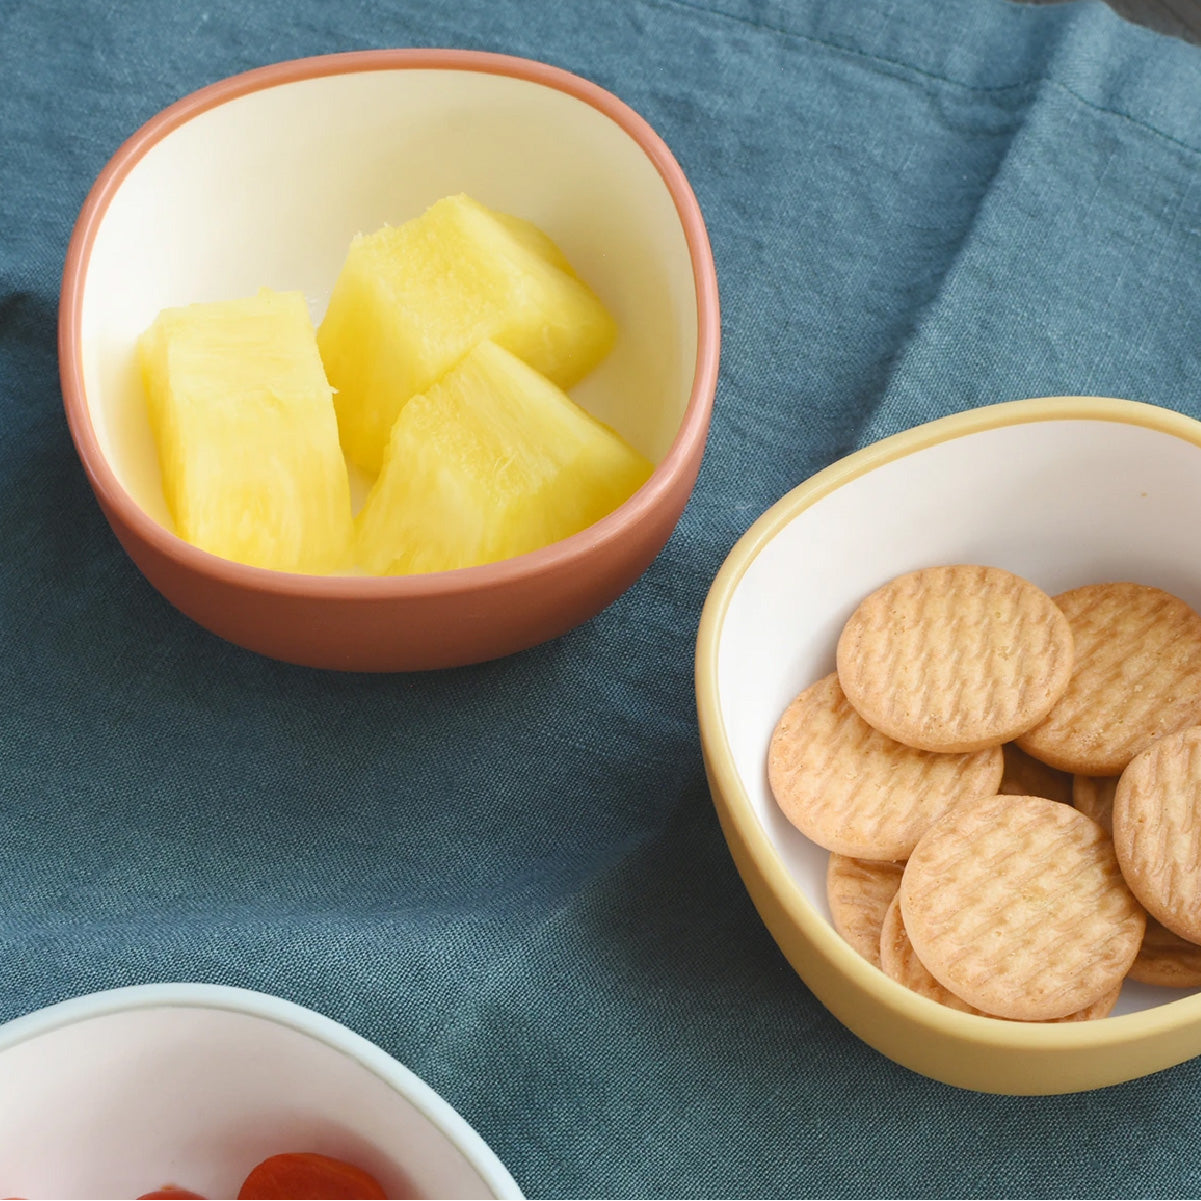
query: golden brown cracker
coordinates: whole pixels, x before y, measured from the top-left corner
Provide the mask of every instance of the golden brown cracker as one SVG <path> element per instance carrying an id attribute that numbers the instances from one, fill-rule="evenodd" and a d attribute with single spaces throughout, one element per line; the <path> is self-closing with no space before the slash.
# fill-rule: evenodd
<path id="1" fill-rule="evenodd" d="M 1072 628 L 1076 661 L 1067 689 L 1043 721 L 1017 739 L 1022 749 L 1049 765 L 1078 775 L 1118 776 L 1134 756 L 1158 738 L 1201 721 L 1201 617 L 1183 601 L 1160 589 L 1133 583 L 1085 585 L 1054 598 Z"/>
<path id="2" fill-rule="evenodd" d="M 915 992 L 950 1008 L 987 1017 L 995 1016 L 973 1007 L 940 984 L 919 959 L 905 929 L 899 898 L 894 897 L 886 912 L 882 923 L 879 954 L 881 968 L 894 980 Z M 1119 984 L 1087 1007 L 1051 1021 L 1062 1022 L 1089 1020 L 1107 1016 L 1117 1002 L 1121 988 Z"/>
<path id="3" fill-rule="evenodd" d="M 1201 943 L 1201 726 L 1195 726 L 1163 737 L 1133 759 L 1118 781 L 1113 808 L 1113 837 L 1118 859 L 1131 889 L 1153 917 L 1188 942 Z"/>
<path id="4" fill-rule="evenodd" d="M 965 798 L 994 793 L 1003 771 L 1000 748 L 965 754 L 943 756 L 901 745 L 865 723 L 843 694 L 833 673 L 801 693 L 785 710 L 771 738 L 768 761 L 769 786 L 787 819 L 820 847 L 856 858 L 903 861 L 926 828 L 949 807 Z"/>
<path id="5" fill-rule="evenodd" d="M 1072 803 L 1072 777 L 1046 765 L 1026 754 L 1013 741 L 1003 746 L 1004 767 L 1002 780 L 997 792 L 1006 795 L 1026 795 L 1041 796 L 1062 803 Z"/>
<path id="6" fill-rule="evenodd" d="M 889 977 L 912 991 L 950 1008 L 983 1016 L 991 1016 L 964 1001 L 942 985 L 924 966 L 914 950 L 905 928 L 899 897 L 894 897 L 883 918 L 878 951 L 880 967 Z"/>
<path id="7" fill-rule="evenodd" d="M 899 886 L 904 864 L 896 862 L 863 860 L 831 852 L 827 872 L 827 898 L 834 927 L 846 942 L 864 958 L 877 967 L 880 962 L 880 933 L 885 913 Z"/>
<path id="8" fill-rule="evenodd" d="M 1145 915 L 1123 880 L 1111 839 L 1099 827 L 1072 808 L 1044 798 L 997 796 L 961 803 L 943 815 L 920 840 L 908 862 L 898 894 L 906 928 L 918 956 L 943 987 L 984 1012 L 1020 1020 L 1049 1020 L 1082 1010 L 1119 986 L 1138 950 L 1144 929 Z"/>
<path id="9" fill-rule="evenodd" d="M 1185 940 L 1149 916 L 1146 930 L 1140 950 L 1127 974 L 1129 978 L 1147 984 L 1167 987 L 1188 988 L 1201 987 L 1201 945 Z"/>
<path id="10" fill-rule="evenodd" d="M 1069 1022 L 1095 1020 L 1108 1016 L 1116 1005 L 1121 993 L 1121 984 L 1119 983 L 1092 1003 L 1080 1010 L 1061 1018 L 1050 1020 L 1058 1022 Z"/>
<path id="11" fill-rule="evenodd" d="M 1003 569 L 987 566 L 955 565 L 925 569 L 901 575 L 864 599 L 847 622 L 837 644 L 837 672 L 846 695 L 865 721 L 900 742 L 929 751 L 963 752 L 1001 745 L 1042 720 L 1067 686 L 1072 664 L 1072 641 L 1068 623 L 1049 596 L 1033 584 Z"/>
<path id="12" fill-rule="evenodd" d="M 1143 983 L 1169 987 L 1201 987 L 1201 947 L 1181 938 L 1148 915 L 1144 937 L 1138 953 L 1128 972 L 1129 978 Z M 1074 776 L 1073 781 L 1073 803 L 1077 809 L 1097 822 L 1113 836 L 1113 807 L 1118 777 L 1096 777 Z"/>

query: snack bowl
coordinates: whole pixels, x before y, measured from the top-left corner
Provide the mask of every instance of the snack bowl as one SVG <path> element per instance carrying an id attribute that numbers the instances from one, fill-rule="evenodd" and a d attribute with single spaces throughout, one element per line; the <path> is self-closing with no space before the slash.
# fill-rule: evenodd
<path id="1" fill-rule="evenodd" d="M 696 481 L 716 386 L 720 330 L 714 263 L 698 203 L 671 152 L 645 121 L 609 92 L 562 69 L 516 57 L 454 50 L 379 50 L 330 55 L 267 66 L 208 86 L 159 113 L 120 148 L 96 181 L 77 220 L 65 263 L 59 322 L 60 371 L 68 423 L 87 477 L 116 536 L 149 582 L 183 613 L 234 643 L 279 659 L 316 667 L 383 671 L 447 667 L 491 659 L 557 636 L 593 616 L 634 582 L 669 538 Z M 303 292 L 319 322 L 352 237 L 416 216 L 437 199 L 460 191 L 547 232 L 615 317 L 620 331 L 614 351 L 570 394 L 656 464 L 649 481 L 614 512 L 569 538 L 513 559 L 454 571 L 409 576 L 307 575 L 265 570 L 217 558 L 184 542 L 172 531 L 136 365 L 136 339 L 163 307 L 253 295 L 260 287 Z M 369 481 L 351 480 L 358 501 Z"/>
<path id="2" fill-rule="evenodd" d="M 825 886 L 827 854 L 790 825 L 774 803 L 767 780 L 767 749 L 776 722 L 794 696 L 832 670 L 839 630 L 864 596 L 904 571 L 941 564 L 976 563 L 1003 566 L 1054 594 L 1087 583 L 1128 580 L 1164 588 L 1201 610 L 1201 568 L 1192 533 L 1201 515 L 1201 424 L 1178 413 L 1139 403 L 1105 398 L 1059 397 L 1010 402 L 953 415 L 882 440 L 818 472 L 767 510 L 735 545 L 710 588 L 697 635 L 696 686 L 700 734 L 710 789 L 732 857 L 770 934 L 816 997 L 856 1035 L 898 1063 L 947 1084 L 993 1093 L 1044 1094 L 1088 1090 L 1141 1076 L 1201 1054 L 1201 996 L 1198 991 L 1158 988 L 1127 981 L 1111 1017 L 1091 1021 L 1044 1023 L 1006 1021 L 950 1010 L 895 983 L 843 942 L 830 922 Z"/>
<path id="3" fill-rule="evenodd" d="M 276 997 L 237 988 L 198 984 L 153 984 L 109 990 L 61 1002 L 0 1026 L 0 1191 L 4 1196 L 73 1198 L 135 1197 L 168 1184 L 210 1197 L 234 1197 L 250 1169 L 270 1155 L 305 1150 L 342 1159 L 374 1175 L 389 1197 L 522 1197 L 517 1184 L 481 1138 L 445 1100 L 381 1049 L 328 1018 Z"/>

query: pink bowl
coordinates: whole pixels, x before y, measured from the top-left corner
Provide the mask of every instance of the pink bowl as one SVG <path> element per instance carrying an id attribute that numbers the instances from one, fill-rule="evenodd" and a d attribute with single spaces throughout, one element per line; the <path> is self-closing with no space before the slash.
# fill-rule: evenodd
<path id="1" fill-rule="evenodd" d="M 636 581 L 668 539 L 691 493 L 701 461 L 718 374 L 720 327 L 715 267 L 700 209 L 678 163 L 647 123 L 610 93 L 561 69 L 509 56 L 451 50 L 394 50 L 351 53 L 293 61 L 251 71 L 200 90 L 157 115 L 120 148 L 93 186 L 74 229 L 67 256 L 60 309 L 60 369 L 68 424 L 90 482 L 113 531 L 146 578 L 178 609 L 221 637 L 268 656 L 308 666 L 365 671 L 415 670 L 460 665 L 499 657 L 560 635 L 594 615 Z M 650 480 L 620 508 L 574 537 L 506 562 L 419 577 L 315 576 L 268 571 L 216 558 L 185 543 L 172 532 L 134 364 L 135 339 L 164 306 L 253 294 L 260 286 L 303 291 L 319 320 L 349 241 L 357 233 L 404 220 L 457 190 L 534 222 L 551 235 L 614 314 L 622 331 L 615 351 L 572 395 L 657 463 Z"/>

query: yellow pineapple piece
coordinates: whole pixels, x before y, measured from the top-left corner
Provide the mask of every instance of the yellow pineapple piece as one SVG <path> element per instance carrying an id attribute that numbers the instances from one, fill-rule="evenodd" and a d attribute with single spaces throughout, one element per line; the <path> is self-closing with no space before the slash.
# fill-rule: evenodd
<path id="1" fill-rule="evenodd" d="M 653 465 L 614 432 L 574 404 L 564 392 L 507 350 L 487 341 L 478 345 L 426 392 L 409 400 L 394 424 L 384 464 L 357 520 L 357 560 L 368 571 L 381 574 L 431 572 L 487 563 L 528 552 L 582 530 L 621 504 L 648 478 Z"/>
<path id="2" fill-rule="evenodd" d="M 379 471 L 393 422 L 410 397 L 426 390 L 476 343 L 489 338 L 514 353 L 562 388 L 568 388 L 586 375 L 610 349 L 616 336 L 615 323 L 592 291 L 576 277 L 559 248 L 538 228 L 520 219 L 493 212 L 463 194 L 440 200 L 418 218 L 353 240 L 317 336 L 329 380 L 336 390 L 335 404 L 342 446 L 348 458 L 371 475 Z"/>
<path id="3" fill-rule="evenodd" d="M 275 293 L 263 288 L 255 297 L 164 310 L 139 340 L 138 350 L 151 427 L 159 453 L 165 498 L 180 538 L 214 554 L 254 566 L 299 572 L 328 572 L 350 567 L 353 526 L 347 468 L 339 447 L 331 389 L 325 378 L 305 300 L 300 293 Z"/>

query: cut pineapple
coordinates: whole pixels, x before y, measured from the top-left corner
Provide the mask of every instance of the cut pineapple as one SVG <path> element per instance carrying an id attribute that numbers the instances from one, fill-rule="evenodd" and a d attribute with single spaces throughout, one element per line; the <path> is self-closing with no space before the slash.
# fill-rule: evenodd
<path id="1" fill-rule="evenodd" d="M 151 426 L 158 449 L 166 501 L 180 537 L 213 554 L 256 566 L 299 572 L 326 572 L 349 567 L 353 526 L 346 464 L 339 448 L 331 390 L 325 378 L 305 300 L 300 293 L 274 293 L 263 288 L 256 297 L 163 310 L 139 341 L 139 355 Z"/>
<path id="2" fill-rule="evenodd" d="M 425 393 L 411 399 L 395 422 L 383 468 L 357 520 L 357 560 L 367 571 L 383 574 L 430 572 L 487 563 L 528 552 L 582 530 L 621 504 L 648 478 L 653 466 L 614 432 L 577 407 L 564 392 L 509 352 L 491 342 L 482 342 Z"/>
<path id="3" fill-rule="evenodd" d="M 393 422 L 410 397 L 427 389 L 477 343 L 490 338 L 566 389 L 585 376 L 609 350 L 617 334 L 614 322 L 595 295 L 575 276 L 559 248 L 540 230 L 521 219 L 494 213 L 465 195 L 441 199 L 417 219 L 354 239 L 317 335 L 327 374 L 337 392 L 335 403 L 343 449 L 350 460 L 372 475 L 379 471 Z"/>

